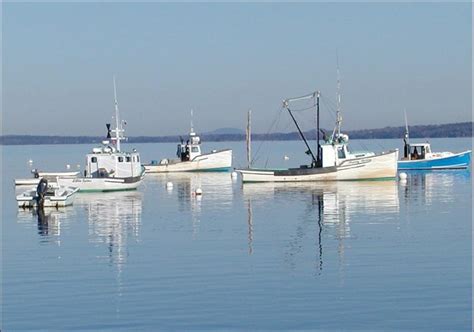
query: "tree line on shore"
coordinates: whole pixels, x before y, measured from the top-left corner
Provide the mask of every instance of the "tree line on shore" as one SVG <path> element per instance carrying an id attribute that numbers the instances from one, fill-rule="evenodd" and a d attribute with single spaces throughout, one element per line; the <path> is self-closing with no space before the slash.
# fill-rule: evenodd
<path id="1" fill-rule="evenodd" d="M 84 144 L 99 143 L 105 138 L 101 136 L 52 136 L 30 135 L 5 135 L 0 137 L 0 145 L 25 145 L 48 144 Z M 418 125 L 409 127 L 411 138 L 461 137 L 472 137 L 472 132 L 473 122 L 458 123 L 434 125 Z M 352 139 L 384 139 L 403 138 L 405 131 L 405 127 L 384 127 L 386 128 L 355 130 L 343 131 Z M 175 142 L 179 142 L 181 137 L 186 138 L 187 134 L 183 135 L 159 136 L 139 136 L 129 137 L 128 142 L 134 143 Z M 295 132 L 286 133 L 252 134 L 252 140 L 262 140 L 277 141 L 296 140 L 300 139 L 299 133 Z M 245 140 L 245 134 L 238 133 L 226 134 L 217 134 L 209 133 L 201 135 L 202 140 L 207 142 L 228 141 L 240 141 Z M 312 130 L 304 133 L 306 138 L 311 140 L 316 139 L 316 131 Z M 323 130 L 330 135 L 331 130 Z"/>

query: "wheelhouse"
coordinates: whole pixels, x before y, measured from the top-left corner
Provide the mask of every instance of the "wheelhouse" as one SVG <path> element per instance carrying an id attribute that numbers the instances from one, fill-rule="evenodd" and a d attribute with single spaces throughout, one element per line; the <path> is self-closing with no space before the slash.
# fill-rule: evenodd
<path id="1" fill-rule="evenodd" d="M 201 149 L 200 145 L 201 141 L 199 136 L 198 136 L 193 132 L 191 132 L 189 138 L 186 143 L 182 142 L 177 146 L 177 157 L 182 161 L 190 161 L 201 154 Z"/>
<path id="2" fill-rule="evenodd" d="M 132 177 L 141 175 L 142 170 L 139 153 L 135 152 L 119 152 L 113 145 L 109 145 L 109 141 L 103 141 L 103 146 L 94 148 L 92 153 L 86 155 L 86 170 L 83 172 L 85 177 L 93 178 L 116 177 Z"/>
<path id="3" fill-rule="evenodd" d="M 404 155 L 404 159 L 409 160 L 421 160 L 426 159 L 427 155 L 432 154 L 431 150 L 430 145 L 429 143 L 417 143 L 413 144 L 405 144 Z"/>

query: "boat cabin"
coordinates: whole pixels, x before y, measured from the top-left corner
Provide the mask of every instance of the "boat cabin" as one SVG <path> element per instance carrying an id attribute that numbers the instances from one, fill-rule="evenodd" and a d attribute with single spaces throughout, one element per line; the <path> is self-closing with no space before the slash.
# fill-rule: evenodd
<path id="1" fill-rule="evenodd" d="M 321 149 L 320 153 L 322 158 L 322 167 L 339 166 L 343 162 L 347 160 L 372 156 L 376 154 L 372 152 L 368 152 L 364 151 L 360 152 L 351 151 L 347 143 L 349 139 L 348 135 L 344 134 L 339 134 L 335 139 L 329 138 L 325 140 L 325 143 L 320 145 Z"/>
<path id="2" fill-rule="evenodd" d="M 404 158 L 401 160 L 420 160 L 427 159 L 428 156 L 432 154 L 431 150 L 430 145 L 429 143 L 418 143 L 410 144 L 406 143 L 404 147 Z"/>
<path id="3" fill-rule="evenodd" d="M 122 178 L 139 176 L 142 172 L 142 168 L 139 153 L 135 152 L 122 152 L 117 150 L 114 146 L 109 144 L 109 141 L 102 141 L 103 145 L 99 147 L 93 148 L 92 153 L 86 155 L 86 169 L 84 172 L 84 176 L 90 178 L 96 178 L 115 177 Z"/>
<path id="4" fill-rule="evenodd" d="M 198 136 L 193 132 L 191 132 L 189 138 L 186 143 L 182 142 L 177 146 L 177 156 L 182 162 L 186 161 L 190 161 L 201 154 L 201 149 L 200 145 L 201 141 L 199 136 Z"/>
<path id="5" fill-rule="evenodd" d="M 371 156 L 376 155 L 372 152 L 351 152 L 347 144 L 321 144 L 322 167 L 339 166 L 343 162 L 347 160 Z"/>

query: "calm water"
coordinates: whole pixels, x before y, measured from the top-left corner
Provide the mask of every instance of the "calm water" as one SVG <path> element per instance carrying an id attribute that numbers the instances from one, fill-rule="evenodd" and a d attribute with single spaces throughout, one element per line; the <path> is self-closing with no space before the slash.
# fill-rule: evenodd
<path id="1" fill-rule="evenodd" d="M 13 178 L 29 176 L 28 159 L 34 160 L 33 167 L 48 170 L 63 170 L 67 162 L 75 168 L 92 146 L 86 145 L 3 147 L 2 196 L 2 325 L 4 330 L 31 329 L 53 330 L 144 329 L 386 329 L 471 329 L 471 188 L 470 170 L 429 173 L 409 173 L 406 185 L 396 181 L 313 184 L 242 184 L 227 173 L 209 174 L 149 175 L 137 192 L 97 194 L 79 194 L 73 206 L 59 210 L 47 210 L 40 220 L 34 212 L 16 210 Z M 260 149 L 260 166 L 296 166 L 305 160 L 301 142 L 264 143 Z M 175 144 L 142 144 L 134 146 L 141 152 L 143 161 L 173 155 Z M 462 150 L 472 148 L 470 139 L 432 139 L 433 150 Z M 379 150 L 400 147 L 400 140 L 381 140 L 372 142 L 353 141 L 352 148 Z M 243 165 L 244 143 L 204 143 L 204 149 L 230 147 L 234 149 L 235 165 Z M 205 193 L 197 198 L 191 193 L 199 186 Z M 173 181 L 173 190 L 167 190 L 165 184 Z M 255 142 L 254 152 L 261 143 Z"/>

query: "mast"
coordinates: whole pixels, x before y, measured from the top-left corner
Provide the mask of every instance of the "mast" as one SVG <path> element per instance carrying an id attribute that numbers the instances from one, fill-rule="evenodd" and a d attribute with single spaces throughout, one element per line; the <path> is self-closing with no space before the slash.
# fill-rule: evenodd
<path id="1" fill-rule="evenodd" d="M 316 103 L 317 111 L 316 109 L 317 117 L 317 129 L 316 127 L 317 133 L 317 154 L 316 165 L 317 167 L 321 166 L 321 162 L 320 149 L 321 151 L 320 142 L 320 108 L 319 110 L 320 91 L 317 91 L 316 94 L 317 94 L 316 99 Z"/>
<path id="2" fill-rule="evenodd" d="M 333 142 L 337 136 L 338 137 L 341 135 L 340 128 L 342 122 L 342 118 L 340 114 L 341 112 L 341 87 L 340 72 L 337 52 L 336 51 L 337 72 L 337 83 L 336 104 L 336 125 L 333 132 Z"/>
<path id="3" fill-rule="evenodd" d="M 115 115 L 116 129 L 111 131 L 115 133 L 116 147 L 117 151 L 120 151 L 120 142 L 123 138 L 122 134 L 123 132 L 122 125 L 120 120 L 118 104 L 117 97 L 115 76 L 113 76 L 114 95 Z"/>
<path id="4" fill-rule="evenodd" d="M 247 149 L 247 160 L 248 168 L 251 168 L 251 111 L 250 109 L 248 110 L 247 119 L 246 137 Z"/>
<path id="5" fill-rule="evenodd" d="M 191 135 L 194 134 L 193 123 L 193 109 L 191 109 L 190 113 L 191 117 L 190 124 L 190 133 Z"/>
<path id="6" fill-rule="evenodd" d="M 408 123 L 407 119 L 406 108 L 404 109 L 405 125 L 405 138 L 407 142 L 408 144 L 409 142 L 409 132 Z"/>

